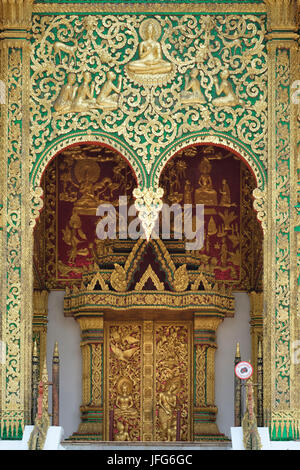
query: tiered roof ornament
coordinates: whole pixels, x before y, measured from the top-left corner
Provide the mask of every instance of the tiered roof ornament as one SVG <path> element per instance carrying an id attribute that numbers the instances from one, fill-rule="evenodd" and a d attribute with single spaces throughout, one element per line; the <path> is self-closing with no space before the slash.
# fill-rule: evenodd
<path id="1" fill-rule="evenodd" d="M 225 317 L 232 317 L 234 313 L 234 299 L 230 288 L 225 283 L 216 280 L 213 270 L 208 266 L 203 265 L 197 268 L 184 264 L 176 266 L 164 244 L 161 240 L 147 240 L 140 239 L 136 243 L 124 264 L 113 263 L 109 269 L 105 263 L 101 265 L 95 263 L 92 269 L 83 274 L 81 287 L 67 288 L 65 298 L 64 310 L 66 316 L 72 316 L 87 310 L 98 308 L 104 313 L 108 311 L 120 311 L 124 313 L 135 310 L 167 309 L 174 312 L 187 312 L 193 313 L 197 311 L 215 314 Z M 146 249 L 150 247 L 154 253 L 161 272 L 160 277 L 151 263 L 146 264 L 142 262 Z"/>

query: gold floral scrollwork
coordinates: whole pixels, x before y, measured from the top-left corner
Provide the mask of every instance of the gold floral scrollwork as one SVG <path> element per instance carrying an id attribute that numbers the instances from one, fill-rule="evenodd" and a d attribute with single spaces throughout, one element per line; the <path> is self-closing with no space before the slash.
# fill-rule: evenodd
<path id="1" fill-rule="evenodd" d="M 31 193 L 31 212 L 32 212 L 30 221 L 30 225 L 33 230 L 34 227 L 37 219 L 43 206 L 43 190 L 41 186 L 37 186 L 34 190 L 32 188 Z"/>
<path id="2" fill-rule="evenodd" d="M 196 407 L 205 406 L 206 377 L 206 373 L 205 366 L 206 360 L 205 360 L 207 345 L 196 345 L 195 348 L 196 357 L 195 358 L 195 365 L 197 373 L 196 374 L 196 382 L 195 395 L 194 399 Z"/>
<path id="3" fill-rule="evenodd" d="M 150 176 L 156 162 L 166 148 L 176 144 L 176 140 L 194 133 L 228 134 L 236 143 L 241 142 L 249 161 L 256 158 L 255 166 L 264 170 L 267 162 L 265 148 L 267 116 L 266 111 L 267 55 L 265 45 L 265 15 L 237 15 L 232 13 L 220 15 L 172 15 L 145 19 L 144 15 L 84 15 L 80 16 L 63 14 L 58 18 L 34 14 L 32 30 L 32 87 L 31 102 L 32 108 L 31 125 L 32 165 L 37 165 L 41 150 L 46 148 L 48 143 L 63 136 L 81 132 L 98 133 L 99 129 L 108 135 L 114 135 L 113 143 L 122 142 L 123 150 L 128 146 L 133 150 L 128 155 L 131 165 L 135 168 L 142 165 L 143 171 Z M 38 169 L 39 176 L 42 172 L 51 156 L 47 156 Z M 218 44 L 214 42 L 213 37 L 218 37 Z M 144 185 L 141 177 L 139 184 Z"/>
<path id="4" fill-rule="evenodd" d="M 255 199 L 253 203 L 253 207 L 257 212 L 257 217 L 260 222 L 261 222 L 263 230 L 265 231 L 266 229 L 266 221 L 267 209 L 266 204 L 267 204 L 266 200 L 266 196 L 265 192 L 257 188 L 255 188 L 253 192 L 253 195 Z"/>
<path id="5" fill-rule="evenodd" d="M 189 278 L 188 273 L 186 268 L 186 264 L 185 264 L 181 266 L 174 272 L 173 286 L 175 291 L 180 292 L 180 291 L 184 291 L 188 288 L 189 282 Z"/>
<path id="6" fill-rule="evenodd" d="M 111 275 L 110 280 L 111 285 L 116 291 L 121 292 L 125 292 L 127 289 L 128 285 L 127 274 L 124 268 L 118 264 L 116 262 L 114 265 L 114 270 Z"/>

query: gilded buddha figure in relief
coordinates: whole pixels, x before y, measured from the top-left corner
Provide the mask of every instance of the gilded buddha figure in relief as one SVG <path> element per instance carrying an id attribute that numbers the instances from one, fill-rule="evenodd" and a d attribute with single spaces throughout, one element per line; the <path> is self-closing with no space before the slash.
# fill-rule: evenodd
<path id="1" fill-rule="evenodd" d="M 211 169 L 211 164 L 208 159 L 204 157 L 199 165 L 200 175 L 198 182 L 199 186 L 195 191 L 195 204 L 217 205 L 217 193 L 213 187 L 212 180 L 210 175 Z"/>
<path id="2" fill-rule="evenodd" d="M 155 20 L 150 18 L 144 21 L 141 25 L 140 30 L 140 34 L 143 40 L 139 46 L 139 59 L 128 64 L 128 71 L 134 74 L 166 74 L 172 72 L 172 64 L 166 61 L 162 57 L 162 52 L 160 43 L 158 41 L 160 34 L 160 24 Z"/>
<path id="3" fill-rule="evenodd" d="M 117 387 L 117 392 L 118 392 L 116 400 L 116 414 L 125 417 L 133 417 L 137 415 L 137 411 L 134 407 L 134 401 L 132 395 L 132 384 L 131 380 L 123 376 L 119 381 Z"/>

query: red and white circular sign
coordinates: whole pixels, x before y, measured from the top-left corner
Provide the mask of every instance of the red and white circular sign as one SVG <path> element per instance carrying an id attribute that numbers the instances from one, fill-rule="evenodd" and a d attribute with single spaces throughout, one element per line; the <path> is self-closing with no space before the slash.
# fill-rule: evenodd
<path id="1" fill-rule="evenodd" d="M 251 364 L 250 363 L 245 361 L 240 361 L 235 367 L 235 373 L 238 378 L 244 380 L 248 379 L 252 376 L 253 372 L 253 368 Z"/>

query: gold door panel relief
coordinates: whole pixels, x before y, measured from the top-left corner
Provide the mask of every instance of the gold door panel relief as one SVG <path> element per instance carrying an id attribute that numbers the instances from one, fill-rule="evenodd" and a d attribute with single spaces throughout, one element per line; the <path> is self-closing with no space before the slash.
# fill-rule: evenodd
<path id="1" fill-rule="evenodd" d="M 187 441 L 191 440 L 191 432 L 190 427 L 192 410 L 191 409 L 191 333 L 189 321 L 180 323 L 173 322 L 171 323 L 156 323 L 155 328 L 155 344 L 156 398 L 155 441 Z"/>
<path id="2" fill-rule="evenodd" d="M 142 408 L 141 383 L 141 351 L 142 325 L 137 323 L 124 322 L 106 324 L 106 380 L 106 439 L 111 439 L 117 441 L 137 441 L 141 440 L 141 412 Z"/>
<path id="3" fill-rule="evenodd" d="M 192 405 L 191 398 L 191 353 L 192 349 L 191 338 L 191 322 L 156 322 L 152 321 L 134 322 L 118 322 L 108 322 L 105 326 L 105 353 L 106 357 L 105 380 L 106 408 L 105 412 L 106 426 L 106 440 L 123 441 L 160 441 L 191 440 Z"/>

